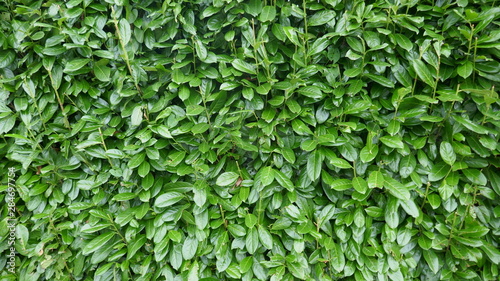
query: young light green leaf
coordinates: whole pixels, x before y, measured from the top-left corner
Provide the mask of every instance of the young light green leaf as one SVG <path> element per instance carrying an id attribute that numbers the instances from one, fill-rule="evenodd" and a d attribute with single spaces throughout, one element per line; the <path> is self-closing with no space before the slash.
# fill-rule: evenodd
<path id="1" fill-rule="evenodd" d="M 313 181 L 317 180 L 320 176 L 322 167 L 322 163 L 324 159 L 324 155 L 318 150 L 312 151 L 307 161 L 306 169 L 308 177 Z"/>
<path id="2" fill-rule="evenodd" d="M 402 141 L 401 137 L 397 136 L 384 136 L 380 138 L 380 141 L 386 145 L 391 148 L 401 149 L 404 148 L 404 144 Z"/>
<path id="3" fill-rule="evenodd" d="M 461 77 L 465 79 L 469 77 L 472 73 L 473 69 L 473 64 L 471 61 L 467 60 L 466 62 L 457 68 L 457 72 Z"/>
<path id="4" fill-rule="evenodd" d="M 265 227 L 259 226 L 258 231 L 260 243 L 266 248 L 270 250 L 273 248 L 273 244 L 272 237 L 268 230 Z"/>
<path id="5" fill-rule="evenodd" d="M 360 158 L 363 163 L 367 163 L 373 161 L 377 155 L 379 150 L 378 146 L 376 145 L 367 146 L 360 150 Z"/>
<path id="6" fill-rule="evenodd" d="M 384 176 L 384 187 L 394 196 L 399 199 L 409 201 L 410 199 L 410 193 L 409 191 L 404 185 L 392 178 L 387 176 Z"/>
<path id="7" fill-rule="evenodd" d="M 352 181 L 347 179 L 335 179 L 331 184 L 331 188 L 338 191 L 343 191 L 348 189 L 352 187 L 353 185 Z"/>
<path id="8" fill-rule="evenodd" d="M 183 194 L 179 192 L 175 192 L 171 191 L 163 194 L 157 197 L 155 202 L 155 206 L 159 208 L 162 208 L 170 206 L 178 202 L 184 198 L 184 194 Z"/>
<path id="9" fill-rule="evenodd" d="M 372 171 L 369 176 L 367 183 L 368 183 L 369 188 L 382 188 L 384 185 L 384 177 L 381 171 Z"/>
<path id="10" fill-rule="evenodd" d="M 216 183 L 219 186 L 226 186 L 233 185 L 237 180 L 239 176 L 237 173 L 233 172 L 224 172 L 217 178 Z"/>
<path id="11" fill-rule="evenodd" d="M 430 71 L 422 60 L 414 60 L 413 59 L 412 64 L 419 78 L 428 85 L 432 87 L 434 87 L 435 83 L 435 81 Z"/>
<path id="12" fill-rule="evenodd" d="M 262 22 L 264 22 L 273 21 L 276 16 L 276 10 L 275 6 L 264 6 L 259 16 L 259 20 Z"/>
<path id="13" fill-rule="evenodd" d="M 197 251 L 198 245 L 199 244 L 197 239 L 195 238 L 197 237 L 187 237 L 184 242 L 183 244 L 182 251 L 182 255 L 185 260 L 189 260 L 193 258 L 195 255 Z"/>
<path id="14" fill-rule="evenodd" d="M 399 200 L 399 202 L 401 206 L 406 212 L 408 214 L 415 218 L 418 218 L 420 214 L 419 209 L 413 200 L 414 199 L 409 199 L 411 200 Z"/>
<path id="15" fill-rule="evenodd" d="M 80 69 L 87 64 L 90 60 L 91 59 L 74 59 L 72 60 L 67 62 L 63 71 L 63 72 L 67 73 L 70 72 L 74 72 Z"/>
<path id="16" fill-rule="evenodd" d="M 93 239 L 84 246 L 82 252 L 83 255 L 87 255 L 94 252 L 99 249 L 115 236 L 115 232 L 106 232 Z"/>
<path id="17" fill-rule="evenodd" d="M 133 111 L 131 117 L 131 125 L 133 126 L 137 126 L 141 124 L 143 115 L 142 108 L 142 106 L 138 105 L 133 109 Z"/>
<path id="18" fill-rule="evenodd" d="M 258 232 L 256 228 L 250 228 L 247 233 L 246 237 L 245 242 L 246 247 L 249 254 L 253 255 L 257 249 L 259 245 L 259 236 Z"/>
<path id="19" fill-rule="evenodd" d="M 440 155 L 444 162 L 451 166 L 455 163 L 456 159 L 456 155 L 454 150 L 452 146 L 449 142 L 445 141 L 442 141 L 440 145 Z"/>
<path id="20" fill-rule="evenodd" d="M 250 74 L 256 74 L 256 69 L 255 65 L 248 63 L 240 59 L 234 59 L 232 63 L 233 67 L 239 71 Z"/>
<path id="21" fill-rule="evenodd" d="M 118 26 L 119 26 L 119 30 L 121 38 L 123 45 L 127 45 L 130 41 L 131 37 L 131 31 L 130 24 L 126 19 L 122 18 L 123 19 L 120 19 Z"/>
<path id="22" fill-rule="evenodd" d="M 104 60 L 101 60 L 104 62 L 99 62 L 95 64 L 94 69 L 94 73 L 97 79 L 98 79 L 103 82 L 106 82 L 110 80 L 110 74 L 111 70 L 106 64 Z"/>
<path id="23" fill-rule="evenodd" d="M 309 51 L 309 56 L 312 56 L 317 54 L 321 52 L 327 48 L 330 44 L 330 40 L 325 36 L 322 37 L 317 39 L 313 42 L 313 43 L 308 51 Z"/>
<path id="24" fill-rule="evenodd" d="M 388 88 L 394 88 L 395 85 L 394 82 L 387 78 L 386 77 L 374 74 L 366 73 L 368 74 L 364 74 L 364 76 L 381 85 Z"/>
<path id="25" fill-rule="evenodd" d="M 298 89 L 297 92 L 307 97 L 309 97 L 315 99 L 321 99 L 323 96 L 323 94 L 320 88 L 316 86 L 306 86 Z"/>
<path id="26" fill-rule="evenodd" d="M 266 167 L 262 168 L 261 168 L 258 173 L 258 177 L 259 177 L 263 186 L 267 186 L 271 184 L 274 181 L 275 177 L 275 172 L 273 168 L 269 166 Z"/>
<path id="27" fill-rule="evenodd" d="M 292 181 L 287 177 L 286 178 L 285 174 L 278 170 L 274 170 L 274 176 L 275 178 L 281 186 L 285 187 L 287 190 L 292 191 L 294 190 L 294 185 Z"/>
<path id="28" fill-rule="evenodd" d="M 352 185 L 357 192 L 364 194 L 368 191 L 368 185 L 366 181 L 363 178 L 359 177 L 354 177 L 352 181 Z"/>

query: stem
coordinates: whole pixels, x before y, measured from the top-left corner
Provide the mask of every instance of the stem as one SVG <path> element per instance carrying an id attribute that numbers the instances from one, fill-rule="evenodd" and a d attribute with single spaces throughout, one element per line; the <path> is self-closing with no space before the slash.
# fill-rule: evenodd
<path id="1" fill-rule="evenodd" d="M 33 99 L 33 103 L 36 108 L 38 112 L 39 117 L 45 130 L 47 130 L 45 123 L 43 122 L 43 118 L 41 114 L 41 111 L 37 104 L 36 99 L 35 93 L 33 93 L 30 91 L 28 91 L 29 96 Z M 26 78 L 24 78 L 24 83 L 28 84 L 27 83 Z M 28 86 L 26 86 L 26 89 L 30 90 Z"/>
<path id="2" fill-rule="evenodd" d="M 222 206 L 223 205 L 219 204 L 221 214 L 225 228 L 227 229 L 228 225 L 228 224 L 225 218 L 224 212 L 222 208 Z"/>
<path id="3" fill-rule="evenodd" d="M 421 205 L 420 210 L 422 210 L 424 206 L 427 199 L 428 193 L 430 186 L 430 182 L 428 182 L 427 185 L 424 197 L 424 199 Z"/>
<path id="4" fill-rule="evenodd" d="M 304 63 L 307 67 L 308 63 L 308 49 L 309 49 L 307 37 L 308 35 L 308 28 L 307 15 L 306 4 L 306 0 L 302 0 L 303 4 L 304 22 L 305 32 L 303 36 L 304 52 Z"/>
<path id="5" fill-rule="evenodd" d="M 254 58 L 255 60 L 256 72 L 257 78 L 258 78 L 259 71 L 258 62 L 258 53 L 256 48 L 257 44 L 256 36 L 255 31 L 255 23 L 253 18 L 252 21 L 252 28 L 253 42 L 252 46 L 253 45 Z M 260 82 L 259 79 L 257 79 L 258 85 L 260 86 Z"/>
<path id="6" fill-rule="evenodd" d="M 113 221 L 112 217 L 108 214 L 108 218 L 111 224 L 115 230 L 116 233 L 120 236 L 122 240 L 125 244 L 125 245 L 129 245 L 128 244 L 125 238 L 118 229 Z"/>
<path id="7" fill-rule="evenodd" d="M 475 68 L 475 64 L 477 52 L 477 45 L 478 37 L 475 37 L 474 47 L 474 51 L 473 62 L 472 61 L 473 65 L 473 71 Z M 474 83 L 475 79 L 475 71 L 472 72 L 473 77 L 472 78 Z"/>
<path id="8" fill-rule="evenodd" d="M 448 246 L 447 244 L 448 248 L 450 245 L 453 233 L 454 227 L 455 221 L 456 223 L 457 211 L 456 213 L 455 211 L 453 220 L 450 230 L 450 234 L 448 240 Z"/>
<path id="9" fill-rule="evenodd" d="M 133 71 L 131 67 L 129 56 L 122 38 L 122 36 L 119 28 L 118 21 L 115 15 L 115 11 L 112 5 L 111 7 L 112 11 L 112 15 L 116 30 L 120 44 L 123 53 L 123 57 L 124 59 L 130 74 L 141 99 L 142 100 L 143 93 L 134 75 L 133 76 Z M 149 109 L 145 108 L 145 117 L 149 122 L 148 114 L 148 110 Z"/>
<path id="10" fill-rule="evenodd" d="M 71 129 L 66 113 L 65 114 L 63 104 L 60 98 L 60 96 L 57 89 L 55 88 L 54 81 L 52 76 L 52 72 L 49 70 L 47 70 L 51 81 L 51 85 L 56 95 L 57 100 L 63 116 L 64 120 L 64 124 L 66 128 Z"/>

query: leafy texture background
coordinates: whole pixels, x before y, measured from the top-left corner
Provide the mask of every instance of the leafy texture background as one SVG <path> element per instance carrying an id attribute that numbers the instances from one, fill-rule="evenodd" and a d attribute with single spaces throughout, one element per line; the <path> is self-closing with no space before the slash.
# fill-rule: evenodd
<path id="1" fill-rule="evenodd" d="M 499 160 L 500 104 L 497 91 L 500 81 L 500 8 L 497 1 L 343 1 L 337 0 L 305 1 L 193 1 L 74 0 L 68 1 L 3 1 L 0 7 L 0 154 L 2 171 L 16 168 L 17 251 L 15 275 L 3 270 L 1 280 L 341 280 L 499 280 L 500 180 Z M 8 252 L 7 204 L 2 205 L 0 227 L 0 267 L 5 269 Z M 3 172 L 1 190 L 7 190 L 7 172 Z"/>

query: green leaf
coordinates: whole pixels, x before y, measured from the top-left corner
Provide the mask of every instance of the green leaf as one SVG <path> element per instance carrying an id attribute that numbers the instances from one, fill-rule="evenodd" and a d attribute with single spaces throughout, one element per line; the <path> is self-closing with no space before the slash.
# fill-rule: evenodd
<path id="1" fill-rule="evenodd" d="M 383 86 L 389 88 L 394 88 L 395 85 L 394 82 L 387 78 L 386 77 L 374 74 L 366 73 L 368 74 L 364 74 L 364 76 L 369 78 L 370 79 Z"/>
<path id="2" fill-rule="evenodd" d="M 94 252 L 99 249 L 103 246 L 115 236 L 115 232 L 106 232 L 96 237 L 90 241 L 83 247 L 82 251 L 82 255 L 87 255 Z"/>
<path id="3" fill-rule="evenodd" d="M 467 118 L 462 117 L 457 115 L 454 115 L 453 118 L 458 122 L 464 126 L 468 129 L 476 133 L 481 134 L 487 134 L 489 133 L 488 129 L 481 125 L 479 125 L 473 122 Z"/>
<path id="4" fill-rule="evenodd" d="M 358 156 L 358 152 L 357 151 L 351 144 L 347 143 L 339 147 L 339 150 L 342 156 L 347 160 L 351 162 L 353 162 L 357 161 Z"/>
<path id="5" fill-rule="evenodd" d="M 330 163 L 331 164 L 336 167 L 343 169 L 348 169 L 352 168 L 352 166 L 349 162 L 344 159 L 335 157 L 328 159 Z"/>
<path id="6" fill-rule="evenodd" d="M 127 45 L 130 41 L 131 37 L 131 31 L 130 24 L 126 19 L 122 18 L 119 22 L 118 25 L 121 38 L 123 45 Z"/>
<path id="7" fill-rule="evenodd" d="M 128 163 L 128 167 L 133 169 L 134 168 L 138 167 L 145 159 L 146 154 L 143 152 L 136 154 L 135 155 L 131 157 L 130 161 Z"/>
<path id="8" fill-rule="evenodd" d="M 110 80 L 110 76 L 111 70 L 106 64 L 106 61 L 104 60 L 100 60 L 102 61 L 97 62 L 94 67 L 94 73 L 97 79 L 98 79 L 101 81 L 106 82 Z"/>
<path id="9" fill-rule="evenodd" d="M 359 53 L 363 53 L 365 52 L 363 43 L 358 39 L 354 37 L 347 37 L 346 40 L 349 46 L 355 51 Z"/>
<path id="10" fill-rule="evenodd" d="M 440 145 L 440 155 L 444 162 L 451 166 L 455 163 L 456 159 L 456 155 L 452 146 L 449 142 L 443 141 Z"/>
<path id="11" fill-rule="evenodd" d="M 257 176 L 259 177 L 263 186 L 267 186 L 271 184 L 274 181 L 275 177 L 275 172 L 273 168 L 269 166 L 262 168 L 259 171 Z"/>
<path id="12" fill-rule="evenodd" d="M 200 40 L 196 38 L 194 41 L 195 45 L 195 48 L 196 54 L 199 58 L 199 59 L 203 61 L 207 58 L 208 52 L 204 44 Z"/>
<path id="13" fill-rule="evenodd" d="M 435 81 L 430 71 L 427 67 L 423 61 L 414 59 L 412 62 L 412 64 L 419 78 L 428 85 L 434 88 L 435 84 Z"/>
<path id="14" fill-rule="evenodd" d="M 15 53 L 11 51 L 3 51 L 0 55 L 0 69 L 8 67 L 14 60 L 15 58 Z"/>
<path id="15" fill-rule="evenodd" d="M 416 166 L 416 160 L 414 156 L 410 154 L 410 155 L 405 156 L 401 159 L 399 167 L 399 171 L 402 178 L 406 178 L 412 174 Z"/>
<path id="16" fill-rule="evenodd" d="M 256 69 L 255 65 L 253 65 L 244 61 L 240 59 L 234 59 L 232 63 L 233 67 L 239 71 L 250 74 L 256 74 Z"/>
<path id="17" fill-rule="evenodd" d="M 63 72 L 67 73 L 70 72 L 74 72 L 80 69 L 85 66 L 89 61 L 90 63 L 90 59 L 74 59 L 72 60 L 67 62 L 63 71 Z"/>
<path id="18" fill-rule="evenodd" d="M 467 60 L 466 62 L 457 68 L 457 72 L 463 79 L 467 78 L 472 74 L 473 68 L 473 64 L 472 62 Z"/>
<path id="19" fill-rule="evenodd" d="M 450 167 L 444 163 L 437 163 L 439 164 L 435 164 L 431 169 L 431 171 L 428 177 L 429 179 L 429 181 L 434 182 L 440 180 L 446 176 L 450 170 Z"/>
<path id="20" fill-rule="evenodd" d="M 329 23 L 334 21 L 335 17 L 335 13 L 333 10 L 325 9 L 326 10 L 321 10 L 310 17 L 309 17 L 307 22 L 308 26 L 319 26 L 324 25 L 328 23 L 332 24 L 333 27 L 333 23 Z"/>
<path id="21" fill-rule="evenodd" d="M 399 200 L 400 205 L 406 212 L 408 214 L 415 218 L 417 218 L 420 216 L 420 212 L 419 209 L 413 200 L 414 199 L 411 199 L 407 200 Z"/>
<path id="22" fill-rule="evenodd" d="M 310 129 L 304 122 L 299 119 L 294 119 L 292 122 L 292 127 L 295 132 L 300 135 L 313 135 L 312 131 Z"/>
<path id="23" fill-rule="evenodd" d="M 273 248 L 273 244 L 272 237 L 268 230 L 265 228 L 261 226 L 260 225 L 258 229 L 259 239 L 262 245 L 266 248 L 270 250 Z"/>
<path id="24" fill-rule="evenodd" d="M 175 192 L 171 191 L 173 192 L 168 192 L 161 195 L 157 197 L 155 203 L 155 207 L 162 208 L 170 206 L 178 202 L 184 198 L 185 197 L 183 193 L 178 192 Z"/>
<path id="25" fill-rule="evenodd" d="M 253 264 L 253 257 L 249 256 L 250 257 L 246 257 L 240 261 L 240 269 L 243 274 L 249 271 L 251 268 Z"/>
<path id="26" fill-rule="evenodd" d="M 199 275 L 200 277 L 199 270 L 199 265 L 197 260 L 195 260 L 191 266 L 190 266 L 187 277 L 187 281 L 199 281 Z"/>
<path id="27" fill-rule="evenodd" d="M 439 271 L 442 265 L 442 264 L 439 259 L 435 252 L 432 250 L 425 250 L 427 251 L 423 251 L 424 258 L 427 263 L 434 274 L 437 274 Z"/>
<path id="28" fill-rule="evenodd" d="M 458 242 L 467 246 L 474 247 L 479 247 L 483 246 L 483 244 L 482 240 L 475 238 L 463 237 L 457 236 L 453 236 L 453 239 Z"/>
<path id="29" fill-rule="evenodd" d="M 159 135 L 160 134 L 162 137 L 167 138 L 172 138 L 172 136 L 168 127 L 164 125 L 160 125 L 155 128 Z"/>
<path id="30" fill-rule="evenodd" d="M 353 187 L 353 184 L 351 180 L 345 179 L 336 179 L 338 180 L 334 180 L 331 184 L 331 188 L 338 191 L 343 191 Z"/>
<path id="31" fill-rule="evenodd" d="M 120 193 L 115 195 L 112 199 L 112 200 L 121 201 L 127 201 L 133 199 L 137 196 L 135 193 L 130 192 L 126 192 L 124 193 Z"/>
<path id="32" fill-rule="evenodd" d="M 292 149 L 288 148 L 283 148 L 282 150 L 282 154 L 286 161 L 292 164 L 295 163 L 296 158 L 295 155 L 295 154 Z"/>
<path id="33" fill-rule="evenodd" d="M 320 88 L 316 86 L 306 86 L 298 89 L 297 92 L 307 97 L 313 98 L 315 99 L 319 99 L 323 98 L 323 94 Z"/>
<path id="34" fill-rule="evenodd" d="M 251 214 L 247 214 L 245 217 L 245 226 L 246 224 L 247 228 L 251 228 L 253 227 L 257 224 L 258 220 L 258 219 L 255 215 Z"/>
<path id="35" fill-rule="evenodd" d="M 404 185 L 392 178 L 387 176 L 384 176 L 384 187 L 387 188 L 390 193 L 397 198 L 403 200 L 409 201 L 410 199 L 410 193 L 409 191 Z"/>
<path id="36" fill-rule="evenodd" d="M 134 126 L 138 126 L 141 124 L 143 115 L 142 108 L 142 106 L 138 105 L 133 110 L 131 117 L 131 125 Z"/>
<path id="37" fill-rule="evenodd" d="M 394 33 L 394 38 L 395 38 L 398 45 L 402 48 L 408 51 L 412 51 L 410 50 L 414 47 L 413 46 L 409 38 L 402 34 L 396 33 L 395 35 Z"/>
<path id="38" fill-rule="evenodd" d="M 483 244 L 481 247 L 481 248 L 488 257 L 494 264 L 499 265 L 500 263 L 500 252 L 497 248 L 493 246 L 489 243 L 483 243 Z"/>
<path id="39" fill-rule="evenodd" d="M 397 136 L 384 136 L 380 138 L 380 141 L 390 148 L 402 149 L 404 148 L 404 144 L 402 141 L 401 137 Z"/>
<path id="40" fill-rule="evenodd" d="M 194 237 L 187 237 L 184 242 L 182 248 L 182 255 L 185 260 L 189 260 L 195 257 L 198 247 L 198 240 Z"/>
<path id="41" fill-rule="evenodd" d="M 237 173 L 233 172 L 227 172 L 220 174 L 216 181 L 216 184 L 219 186 L 227 186 L 232 185 L 236 182 L 239 177 L 239 176 Z"/>
<path id="42" fill-rule="evenodd" d="M 299 40 L 299 39 L 295 30 L 296 29 L 290 26 L 282 26 L 283 30 L 286 35 L 287 38 L 296 46 L 301 46 L 302 44 Z"/>
<path id="43" fill-rule="evenodd" d="M 385 180 L 383 175 L 382 172 L 378 171 L 372 171 L 369 176 L 367 181 L 369 188 L 382 188 L 384 185 Z"/>
<path id="44" fill-rule="evenodd" d="M 352 181 L 352 185 L 357 192 L 364 194 L 368 191 L 368 185 L 366 181 L 363 178 L 359 177 L 354 177 Z"/>
<path id="45" fill-rule="evenodd" d="M 248 253 L 252 255 L 255 253 L 259 245 L 259 235 L 257 230 L 255 229 L 257 228 L 253 228 L 249 229 L 246 236 L 245 243 Z"/>
<path id="46" fill-rule="evenodd" d="M 127 255 L 127 259 L 132 259 L 137 252 L 139 250 L 142 248 L 146 241 L 147 240 L 145 235 L 140 235 L 138 239 L 137 237 L 133 242 L 129 244 Z"/>
<path id="47" fill-rule="evenodd" d="M 233 224 L 229 224 L 231 225 L 228 225 L 228 231 L 233 235 L 236 237 L 241 237 L 245 236 L 246 232 L 245 228 L 242 226 Z"/>
<path id="48" fill-rule="evenodd" d="M 292 181 L 287 177 L 286 178 L 285 174 L 278 170 L 274 170 L 274 176 L 275 178 L 281 186 L 285 187 L 287 190 L 292 192 L 294 189 L 294 185 Z"/>
<path id="49" fill-rule="evenodd" d="M 264 6 L 259 16 L 259 20 L 262 22 L 273 21 L 276 16 L 276 10 L 275 6 Z"/>
<path id="50" fill-rule="evenodd" d="M 317 39 L 312 43 L 312 44 L 308 51 L 309 51 L 309 56 L 312 56 L 318 54 L 327 48 L 330 44 L 330 40 L 325 36 L 322 37 Z"/>
<path id="51" fill-rule="evenodd" d="M 340 245 L 335 243 L 331 251 L 331 257 L 332 257 L 330 261 L 332 265 L 332 266 L 337 272 L 341 272 L 343 271 L 346 264 L 344 253 L 342 250 Z"/>
<path id="52" fill-rule="evenodd" d="M 487 179 L 486 177 L 480 170 L 474 169 L 469 168 L 469 169 L 462 170 L 467 179 L 474 184 L 485 186 L 487 183 Z"/>
<path id="53" fill-rule="evenodd" d="M 312 181 L 319 179 L 321 172 L 322 167 L 322 163 L 324 159 L 324 155 L 319 152 L 321 151 L 316 150 L 312 152 L 307 160 L 306 170 L 309 178 Z"/>
<path id="54" fill-rule="evenodd" d="M 318 142 L 315 140 L 307 140 L 301 143 L 301 148 L 305 151 L 310 151 L 314 150 L 317 146 Z"/>
<path id="55" fill-rule="evenodd" d="M 379 150 L 378 146 L 376 145 L 368 146 L 367 144 L 360 152 L 360 159 L 363 163 L 367 163 L 373 161 L 377 155 Z"/>
<path id="56" fill-rule="evenodd" d="M 400 122 L 399 120 L 394 119 L 392 120 L 391 120 L 387 128 L 387 132 L 392 136 L 396 135 L 399 132 L 401 123 Z"/>

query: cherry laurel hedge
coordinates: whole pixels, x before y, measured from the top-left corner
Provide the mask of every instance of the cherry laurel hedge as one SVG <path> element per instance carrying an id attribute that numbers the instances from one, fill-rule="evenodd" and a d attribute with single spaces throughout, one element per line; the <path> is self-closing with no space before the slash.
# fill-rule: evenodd
<path id="1" fill-rule="evenodd" d="M 0 6 L 0 152 L 2 169 L 0 239 L 1 280 L 166 280 L 171 281 L 266 280 L 498 280 L 500 259 L 500 100 L 497 93 L 500 82 L 500 1 L 437 0 L 433 1 L 243 0 L 126 0 L 16 1 L 4 0 Z M 10 266 L 10 220 L 15 217 L 15 266 Z M 14 198 L 8 196 L 11 182 L 16 185 Z M 15 202 L 15 212 L 9 212 L 8 200 Z"/>

